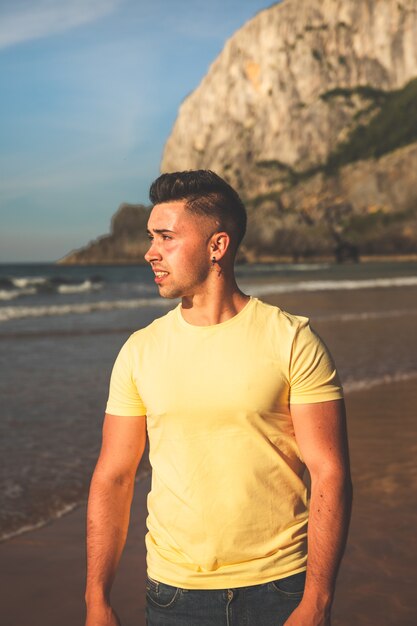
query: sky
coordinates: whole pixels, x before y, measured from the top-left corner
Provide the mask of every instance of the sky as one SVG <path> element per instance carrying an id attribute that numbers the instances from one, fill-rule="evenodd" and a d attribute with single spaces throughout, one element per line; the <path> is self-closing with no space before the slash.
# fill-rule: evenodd
<path id="1" fill-rule="evenodd" d="M 230 36 L 259 11 L 274 3 L 270 0 L 0 0 L 0 263 L 53 261 L 109 231 L 111 217 L 122 202 L 148 204 L 148 186 L 158 174 L 163 148 L 184 98 L 196 88 Z"/>

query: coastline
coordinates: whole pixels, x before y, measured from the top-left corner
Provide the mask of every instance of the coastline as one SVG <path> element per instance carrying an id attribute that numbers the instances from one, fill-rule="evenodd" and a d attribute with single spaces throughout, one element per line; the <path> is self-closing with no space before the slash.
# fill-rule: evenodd
<path id="1" fill-rule="evenodd" d="M 85 615 L 84 600 L 85 574 L 85 537 L 86 503 L 68 514 L 38 529 L 19 535 L 0 544 L 0 601 L 2 626 L 18 626 L 26 624 L 33 626 L 78 626 L 83 624 Z M 150 475 L 146 475 L 137 482 L 131 512 L 131 518 L 128 537 L 112 593 L 112 598 L 124 626 L 140 626 L 144 623 L 144 584 L 146 572 L 144 543 L 146 511 L 146 497 L 150 487 Z"/>
<path id="2" fill-rule="evenodd" d="M 417 388 L 408 382 L 395 382 L 347 394 L 347 402 L 353 479 L 355 487 L 354 511 L 348 545 L 338 580 L 333 621 L 333 626 L 370 626 L 377 623 L 381 626 L 411 626 L 416 623 L 417 615 L 414 599 L 414 555 L 417 512 L 414 504 L 417 487 L 417 471 L 414 463 L 417 445 L 415 418 L 417 407 Z M 33 626 L 73 626 L 83 623 L 84 609 L 83 600 L 85 572 L 85 558 L 84 547 L 85 505 L 42 528 L 18 536 L 0 544 L 2 626 L 13 626 L 29 623 Z M 119 569 L 112 597 L 123 626 L 144 626 L 145 549 L 144 545 L 146 497 L 150 482 L 149 475 L 137 482 L 127 545 Z M 398 415 L 402 417 L 398 428 Z"/>
<path id="3" fill-rule="evenodd" d="M 236 265 L 248 265 L 263 264 L 267 265 L 272 263 L 293 265 L 299 263 L 305 264 L 326 263 L 344 265 L 352 265 L 364 263 L 403 262 L 410 262 L 417 261 L 417 253 L 412 253 L 408 254 L 390 254 L 361 255 L 357 261 L 346 261 L 343 263 L 338 263 L 333 255 L 325 256 L 316 256 L 300 257 L 295 260 L 292 256 L 258 255 L 250 255 L 247 257 L 238 258 Z M 149 265 L 143 258 L 112 260 L 94 257 L 87 260 L 72 260 L 71 257 L 78 251 L 73 251 L 64 257 L 53 262 L 56 266 L 78 266 L 82 267 L 95 266 L 133 266 L 138 265 L 147 267 Z"/>

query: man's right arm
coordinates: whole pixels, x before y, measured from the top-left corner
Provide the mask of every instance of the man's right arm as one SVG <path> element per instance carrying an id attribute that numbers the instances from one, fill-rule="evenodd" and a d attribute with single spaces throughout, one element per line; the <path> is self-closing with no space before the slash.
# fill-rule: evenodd
<path id="1" fill-rule="evenodd" d="M 143 453 L 146 441 L 146 416 L 124 417 L 106 414 L 104 422 L 102 446 L 100 454 L 91 482 L 87 516 L 87 580 L 86 595 L 87 613 L 86 626 L 118 626 L 120 622 L 110 605 L 110 592 L 127 534 L 136 470 Z"/>

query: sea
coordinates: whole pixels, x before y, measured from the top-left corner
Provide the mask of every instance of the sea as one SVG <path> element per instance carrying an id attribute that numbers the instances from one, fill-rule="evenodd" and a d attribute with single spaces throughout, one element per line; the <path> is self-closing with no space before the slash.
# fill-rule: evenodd
<path id="1" fill-rule="evenodd" d="M 0 456 L 2 469 L 0 477 L 0 540 L 5 540 L 52 521 L 85 502 L 92 472 L 99 452 L 102 423 L 112 365 L 121 346 L 130 334 L 175 307 L 178 301 L 160 299 L 149 268 L 142 266 L 63 266 L 51 264 L 0 264 Z M 417 261 L 387 261 L 340 265 L 329 263 L 244 265 L 237 267 L 238 283 L 244 292 L 271 302 L 292 313 L 309 316 L 312 325 L 331 349 L 347 394 L 400 381 L 417 382 Z"/>

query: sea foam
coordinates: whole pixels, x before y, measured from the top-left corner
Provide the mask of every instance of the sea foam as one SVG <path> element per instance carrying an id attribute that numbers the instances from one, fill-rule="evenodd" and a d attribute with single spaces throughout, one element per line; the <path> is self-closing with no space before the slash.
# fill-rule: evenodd
<path id="1" fill-rule="evenodd" d="M 303 281 L 292 283 L 263 284 L 246 285 L 246 290 L 255 295 L 263 295 L 285 293 L 304 292 L 352 290 L 364 289 L 417 286 L 417 276 L 406 276 L 404 277 L 380 278 L 356 280 L 319 280 Z"/>
<path id="2" fill-rule="evenodd" d="M 394 383 L 411 381 L 417 378 L 417 371 L 401 371 L 370 378 L 366 378 L 359 380 L 346 379 L 343 383 L 343 388 L 346 393 L 351 393 L 366 390 L 373 387 Z"/>
<path id="3" fill-rule="evenodd" d="M 72 314 L 88 314 L 97 311 L 126 310 L 150 306 L 155 306 L 159 307 L 172 306 L 172 300 L 167 300 L 160 298 L 139 298 L 141 299 L 118 300 L 102 301 L 86 303 L 80 303 L 57 305 L 26 307 L 28 306 L 4 307 L 0 307 L 0 322 L 4 322 L 10 320 L 27 318 L 51 316 L 60 316 Z"/>
<path id="4" fill-rule="evenodd" d="M 99 311 L 124 310 L 150 306 L 162 307 L 167 306 L 172 306 L 172 301 L 161 298 L 140 298 L 138 299 L 113 300 L 84 303 L 59 304 L 36 306 L 8 306 L 0 307 L 0 322 L 16 319 L 51 316 L 60 316 L 72 314 L 87 314 Z M 264 284 L 245 284 L 245 290 L 255 296 L 285 293 L 302 292 L 329 291 L 400 287 L 410 287 L 417 286 L 417 276 L 407 276 L 405 277 L 379 278 L 359 280 L 333 280 L 305 281 L 290 283 Z M 59 285 L 58 289 L 63 293 L 68 293 L 76 291 L 80 292 L 100 288 L 100 284 L 87 280 L 76 285 Z M 369 313 L 351 313 L 344 316 L 334 317 L 343 321 L 369 317 L 377 314 Z M 401 315 L 401 311 L 393 315 Z"/>

